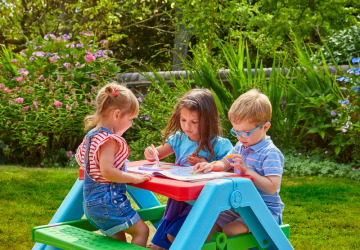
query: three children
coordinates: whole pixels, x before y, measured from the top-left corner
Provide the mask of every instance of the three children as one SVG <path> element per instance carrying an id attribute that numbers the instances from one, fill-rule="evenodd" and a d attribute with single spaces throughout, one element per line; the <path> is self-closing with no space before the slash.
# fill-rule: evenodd
<path id="1" fill-rule="evenodd" d="M 256 187 L 278 224 L 282 224 L 282 213 L 284 206 L 279 196 L 280 187 L 284 158 L 280 151 L 266 134 L 271 126 L 270 122 L 272 110 L 270 101 L 267 97 L 256 90 L 251 90 L 239 97 L 232 106 L 228 115 L 233 127 L 231 133 L 240 141 L 233 147 L 228 139 L 220 137 L 221 129 L 219 116 L 214 97 L 210 91 L 205 89 L 194 89 L 185 94 L 179 101 L 164 131 L 163 144 L 155 149 L 160 159 L 175 153 L 177 165 L 193 165 L 194 169 L 206 172 L 213 171 L 226 171 L 233 167 L 235 172 L 252 176 Z M 135 211 L 131 208 L 129 200 L 126 196 L 126 183 L 138 183 L 152 179 L 147 175 L 127 174 L 125 161 L 128 155 L 128 147 L 125 141 L 121 136 L 131 125 L 131 119 L 138 115 L 139 106 L 135 96 L 125 87 L 115 84 L 109 84 L 100 90 L 96 101 L 97 105 L 97 110 L 95 114 L 86 118 L 86 128 L 96 126 L 84 139 L 77 152 L 76 158 L 80 166 L 84 166 L 86 170 L 84 186 L 84 208 L 85 214 L 89 221 L 103 233 L 121 240 L 126 240 L 124 232 L 131 234 L 133 238 L 132 243 L 138 245 L 145 246 L 148 235 L 148 228 Z M 154 249 L 168 249 L 175 238 L 191 209 L 191 205 L 169 198 L 164 216 L 149 248 Z M 239 214 L 231 210 L 221 212 L 211 232 L 222 231 L 229 237 L 250 231 Z M 154 161 L 156 157 L 149 146 L 144 153 L 147 160 Z M 232 154 L 232 158 L 225 158 Z"/>

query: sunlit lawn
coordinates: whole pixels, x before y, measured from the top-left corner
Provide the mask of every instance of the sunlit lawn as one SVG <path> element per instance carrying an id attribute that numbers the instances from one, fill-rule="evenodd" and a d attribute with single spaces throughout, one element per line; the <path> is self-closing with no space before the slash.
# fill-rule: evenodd
<path id="1" fill-rule="evenodd" d="M 360 249 L 360 183 L 347 179 L 339 179 L 312 177 L 292 178 L 284 177 L 282 183 L 281 196 L 285 206 L 283 222 L 291 225 L 291 242 L 295 249 Z M 31 229 L 35 226 L 47 224 L 76 180 L 78 173 L 78 169 L 50 169 L 24 168 L 17 166 L 0 166 L 0 249 L 31 249 L 34 244 L 31 240 Z M 166 204 L 166 197 L 158 196 L 161 203 Z"/>

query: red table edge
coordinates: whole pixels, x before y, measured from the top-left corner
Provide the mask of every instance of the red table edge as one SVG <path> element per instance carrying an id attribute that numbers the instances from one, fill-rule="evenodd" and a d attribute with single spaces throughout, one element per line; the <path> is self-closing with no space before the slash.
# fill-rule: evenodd
<path id="1" fill-rule="evenodd" d="M 206 183 L 215 179 L 213 179 L 196 182 L 189 182 L 176 180 L 168 178 L 157 177 L 153 177 L 152 180 L 138 184 L 128 183 L 129 185 L 150 191 L 172 198 L 179 201 L 189 201 L 196 200 Z M 127 168 L 132 167 L 154 163 L 144 160 L 141 161 L 127 162 Z M 253 177 L 251 176 L 234 174 L 223 178 L 236 177 L 245 178 L 250 179 L 253 183 Z M 84 169 L 79 167 L 79 180 L 84 180 Z"/>

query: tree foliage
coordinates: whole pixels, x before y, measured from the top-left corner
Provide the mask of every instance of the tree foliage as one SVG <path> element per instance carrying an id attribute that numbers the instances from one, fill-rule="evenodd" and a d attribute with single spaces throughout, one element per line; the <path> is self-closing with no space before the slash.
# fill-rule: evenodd
<path id="1" fill-rule="evenodd" d="M 144 60 L 148 61 L 160 50 L 173 39 L 173 27 L 171 23 L 171 17 L 172 9 L 170 3 L 166 0 L 161 1 L 157 0 L 139 1 L 135 0 L 127 1 L 102 0 L 94 1 L 62 0 L 58 1 L 50 0 L 8 0 L 0 6 L 0 44 L 4 44 L 15 52 L 18 52 L 26 48 L 27 41 L 25 35 L 30 41 L 39 35 L 43 37 L 47 34 L 51 33 L 57 36 L 63 34 L 69 34 L 72 41 L 77 40 L 77 35 L 81 32 L 92 31 L 99 40 L 106 39 L 110 41 L 110 48 L 115 52 L 115 56 L 122 60 L 131 59 Z M 167 52 L 158 57 L 160 62 L 166 61 L 170 61 L 171 55 Z"/>
<path id="2" fill-rule="evenodd" d="M 288 42 L 291 40 L 290 35 L 291 32 L 305 42 L 320 43 L 319 34 L 325 36 L 333 32 L 355 24 L 359 11 L 360 3 L 349 0 L 297 0 L 293 1 L 279 0 L 267 0 L 247 1 L 227 0 L 223 1 L 217 0 L 207 1 L 191 0 L 177 0 L 177 6 L 183 10 L 183 17 L 182 22 L 192 29 L 196 38 L 198 43 L 205 43 L 209 50 L 214 48 L 216 38 L 227 40 L 235 40 L 239 37 L 247 39 L 252 45 L 259 48 L 261 54 L 266 54 L 271 56 L 275 51 L 282 51 L 284 47 L 288 48 Z"/>
<path id="3" fill-rule="evenodd" d="M 186 49 L 186 46 L 179 46 L 179 41 L 174 41 L 174 32 L 182 34 L 178 27 L 187 31 L 182 43 L 186 45 L 190 37 L 193 44 L 207 47 L 221 63 L 225 58 L 217 58 L 220 54 L 215 41 L 218 37 L 223 40 L 237 40 L 241 37 L 249 41 L 250 53 L 256 52 L 255 46 L 259 48 L 259 53 L 268 57 L 270 63 L 265 62 L 264 66 L 271 65 L 274 51 L 280 52 L 289 48 L 288 44 L 291 40 L 290 36 L 291 30 L 299 38 L 306 42 L 321 44 L 319 34 L 326 36 L 336 31 L 354 25 L 359 14 L 360 2 L 351 0 L 261 0 L 249 1 L 227 0 L 119 0 L 92 0 L 88 1 L 70 0 L 3 0 L 0 10 L 0 42 L 17 53 L 26 47 L 25 35 L 30 40 L 39 35 L 43 37 L 48 33 L 52 33 L 56 35 L 70 34 L 72 40 L 76 40 L 76 35 L 80 32 L 91 31 L 95 33 L 99 40 L 106 39 L 110 41 L 110 48 L 114 51 L 116 58 L 122 60 L 133 59 L 139 61 L 151 62 L 155 68 L 167 69 L 171 66 L 172 48 L 176 50 Z"/>

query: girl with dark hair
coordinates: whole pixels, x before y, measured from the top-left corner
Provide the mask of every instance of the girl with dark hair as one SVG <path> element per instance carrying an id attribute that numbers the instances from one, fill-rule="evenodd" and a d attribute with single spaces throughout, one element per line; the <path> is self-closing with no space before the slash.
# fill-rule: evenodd
<path id="1" fill-rule="evenodd" d="M 175 153 L 176 159 L 175 164 L 182 165 L 194 165 L 201 162 L 210 162 L 222 159 L 232 147 L 231 142 L 227 139 L 220 137 L 221 133 L 221 128 L 219 115 L 214 96 L 210 90 L 206 89 L 193 89 L 186 93 L 179 101 L 169 120 L 167 125 L 164 130 L 163 144 L 156 148 L 158 156 L 161 159 Z M 169 198 L 165 212 L 156 233 L 151 241 L 153 244 L 148 245 L 148 248 L 155 249 L 169 249 L 192 207 L 185 202 L 180 202 Z M 144 153 L 147 160 L 151 161 L 155 161 L 155 156 L 151 147 L 147 147 Z"/>

